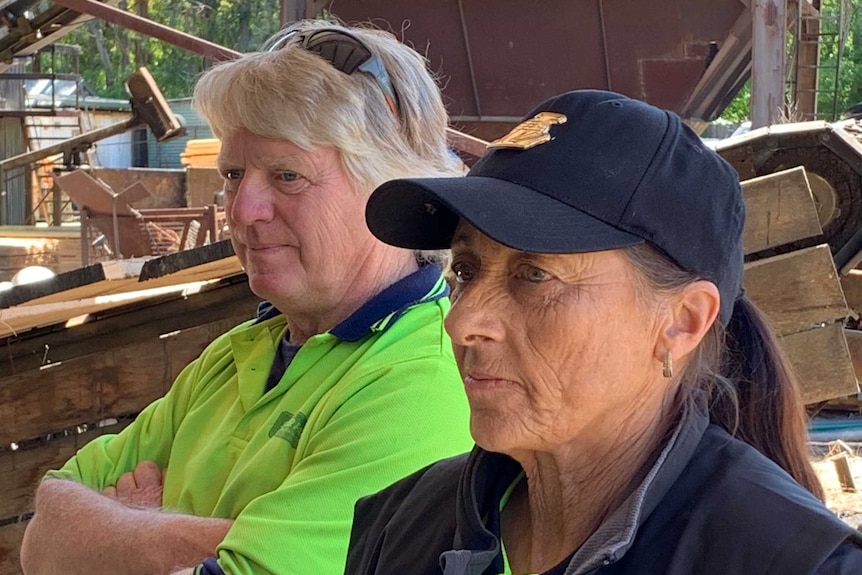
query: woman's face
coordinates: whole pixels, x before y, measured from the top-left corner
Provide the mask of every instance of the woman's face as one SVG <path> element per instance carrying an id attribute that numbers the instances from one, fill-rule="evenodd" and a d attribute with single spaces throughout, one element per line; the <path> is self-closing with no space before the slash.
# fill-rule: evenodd
<path id="1" fill-rule="evenodd" d="M 625 435 L 627 425 L 636 429 L 645 418 L 654 418 L 668 392 L 669 380 L 662 378 L 661 350 L 656 350 L 666 311 L 661 301 L 647 302 L 638 290 L 637 272 L 619 250 L 581 254 L 530 254 L 505 247 L 462 221 L 452 243 L 452 309 L 446 320 L 471 408 L 471 433 L 480 447 L 512 455 L 519 451 L 553 451 L 578 440 L 604 433 Z"/>

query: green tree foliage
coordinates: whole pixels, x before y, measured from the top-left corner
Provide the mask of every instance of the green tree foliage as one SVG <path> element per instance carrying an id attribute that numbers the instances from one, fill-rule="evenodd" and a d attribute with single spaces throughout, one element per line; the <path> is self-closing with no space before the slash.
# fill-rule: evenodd
<path id="1" fill-rule="evenodd" d="M 745 83 L 734 98 L 721 114 L 721 118 L 727 121 L 735 123 L 741 123 L 748 120 L 750 115 L 750 81 Z"/>
<path id="2" fill-rule="evenodd" d="M 817 110 L 820 118 L 830 121 L 834 115 L 837 119 L 843 110 L 854 104 L 862 102 L 862 17 L 859 13 L 862 0 L 821 0 L 821 41 L 820 54 L 819 89 Z M 735 122 L 740 122 L 749 119 L 750 99 L 750 81 L 739 92 L 722 114 L 721 118 Z M 836 68 L 838 87 L 836 92 Z"/>
<path id="3" fill-rule="evenodd" d="M 166 43 L 99 20 L 93 20 L 63 38 L 63 43 L 79 45 L 82 49 L 78 66 L 85 82 L 100 95 L 107 97 L 127 98 L 122 81 L 139 66 L 146 65 L 167 98 L 185 97 L 190 95 L 196 79 L 201 72 L 211 64 L 200 56 Z M 131 0 L 119 2 L 119 7 L 157 22 L 227 47 L 243 52 L 259 48 L 265 40 L 279 29 L 279 0 Z M 58 56 L 56 62 L 57 72 L 75 71 L 75 62 L 68 56 Z"/>
<path id="4" fill-rule="evenodd" d="M 818 111 L 830 115 L 834 109 L 837 116 L 848 107 L 856 103 L 862 102 L 862 20 L 858 10 L 862 0 L 822 0 L 823 27 L 821 32 L 830 33 L 841 33 L 835 41 L 829 41 L 832 36 L 825 36 L 821 46 L 821 64 L 823 68 L 820 79 L 820 89 L 825 91 L 818 96 Z M 835 92 L 836 77 L 832 67 L 838 65 L 838 88 Z M 844 6 L 843 12 L 841 8 L 842 2 Z M 843 44 L 839 39 L 843 36 Z M 839 63 L 839 48 L 841 51 Z M 844 28 L 842 33 L 839 26 Z"/>

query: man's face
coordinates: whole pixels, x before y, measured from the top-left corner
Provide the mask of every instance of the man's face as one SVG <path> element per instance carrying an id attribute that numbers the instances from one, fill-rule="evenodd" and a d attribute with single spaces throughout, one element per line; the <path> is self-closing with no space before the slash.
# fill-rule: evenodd
<path id="1" fill-rule="evenodd" d="M 368 231 L 364 218 L 365 195 L 358 190 L 345 171 L 339 154 L 334 148 L 317 148 L 307 152 L 287 140 L 276 140 L 258 136 L 246 130 L 239 130 L 224 138 L 218 160 L 219 169 L 225 181 L 226 213 L 234 248 L 248 275 L 251 289 L 255 294 L 272 302 L 284 312 L 314 313 L 327 310 L 345 297 L 356 265 L 378 242 Z"/>

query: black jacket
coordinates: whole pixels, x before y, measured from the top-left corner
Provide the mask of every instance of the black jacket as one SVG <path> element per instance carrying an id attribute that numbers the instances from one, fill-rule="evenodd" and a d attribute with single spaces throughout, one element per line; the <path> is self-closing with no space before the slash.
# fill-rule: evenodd
<path id="1" fill-rule="evenodd" d="M 684 420 L 625 507 L 612 514 L 585 544 L 553 572 L 567 575 L 586 573 L 593 575 L 839 575 L 862 574 L 862 535 L 841 521 L 781 469 L 750 446 L 707 423 L 707 414 L 700 412 Z M 499 502 L 503 491 L 522 470 L 511 458 L 475 447 L 471 454 L 440 461 L 357 503 L 345 574 L 350 575 L 491 575 L 504 572 L 499 535 Z"/>

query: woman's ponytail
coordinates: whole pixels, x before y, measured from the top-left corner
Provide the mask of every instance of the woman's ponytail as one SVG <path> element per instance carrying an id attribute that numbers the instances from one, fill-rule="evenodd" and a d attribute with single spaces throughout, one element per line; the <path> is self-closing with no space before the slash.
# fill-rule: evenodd
<path id="1" fill-rule="evenodd" d="M 808 457 L 807 440 L 807 422 L 796 376 L 762 314 L 752 302 L 743 296 L 736 301 L 732 317 L 726 329 L 726 343 L 721 362 L 720 373 L 733 390 L 715 390 L 711 395 L 709 412 L 711 421 L 727 430 L 731 434 L 753 446 L 784 469 L 798 482 L 823 501 L 824 496 L 822 487 Z"/>

